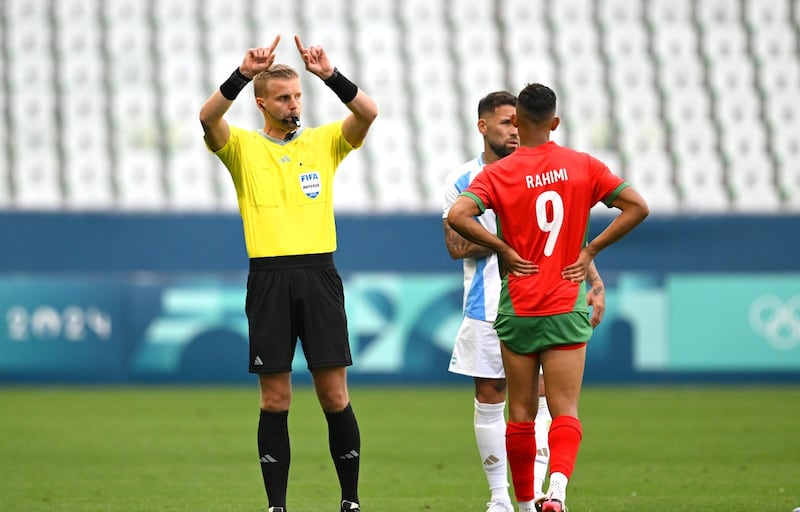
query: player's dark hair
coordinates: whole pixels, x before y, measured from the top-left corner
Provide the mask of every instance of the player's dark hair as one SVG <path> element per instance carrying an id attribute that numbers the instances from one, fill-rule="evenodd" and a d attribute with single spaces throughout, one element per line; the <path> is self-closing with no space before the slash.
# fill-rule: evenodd
<path id="1" fill-rule="evenodd" d="M 496 91 L 488 94 L 479 101 L 478 106 L 478 116 L 479 120 L 483 116 L 489 113 L 493 113 L 498 107 L 503 105 L 516 106 L 517 104 L 517 98 L 512 93 L 505 91 Z"/>
<path id="2" fill-rule="evenodd" d="M 542 84 L 536 83 L 530 83 L 524 87 L 518 96 L 518 103 L 517 110 L 519 115 L 523 115 L 529 119 L 532 123 L 541 123 L 549 120 L 555 115 L 556 107 L 556 95 L 550 88 Z"/>

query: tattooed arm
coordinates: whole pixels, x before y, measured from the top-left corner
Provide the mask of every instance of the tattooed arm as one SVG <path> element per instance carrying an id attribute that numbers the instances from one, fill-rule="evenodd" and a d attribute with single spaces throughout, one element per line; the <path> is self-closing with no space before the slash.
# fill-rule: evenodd
<path id="1" fill-rule="evenodd" d="M 592 306 L 591 322 L 593 327 L 597 327 L 602 321 L 605 309 L 605 290 L 604 285 L 595 264 L 592 260 L 587 273 L 586 282 L 589 286 L 587 293 L 587 304 Z"/>
<path id="2" fill-rule="evenodd" d="M 492 250 L 484 246 L 470 242 L 464 238 L 453 229 L 449 225 L 446 217 L 443 222 L 446 247 L 452 259 L 475 258 L 487 257 L 493 254 Z"/>

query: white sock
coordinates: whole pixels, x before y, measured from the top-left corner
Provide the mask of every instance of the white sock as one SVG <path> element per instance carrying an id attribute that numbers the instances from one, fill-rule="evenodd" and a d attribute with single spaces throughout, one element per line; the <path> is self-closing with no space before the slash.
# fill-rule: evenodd
<path id="1" fill-rule="evenodd" d="M 494 404 L 482 404 L 476 399 L 474 403 L 474 431 L 483 468 L 491 493 L 491 501 L 510 501 L 507 471 L 507 460 L 505 444 L 505 433 L 506 425 L 504 413 L 505 407 L 505 402 Z"/>
<path id="2" fill-rule="evenodd" d="M 556 499 L 564 503 L 566 499 L 566 491 L 568 480 L 565 474 L 558 472 L 550 474 L 550 480 L 547 494 L 552 499 Z"/>
<path id="3" fill-rule="evenodd" d="M 519 512 L 536 512 L 536 507 L 535 509 L 534 501 L 530 501 L 528 502 L 522 502 L 518 503 L 519 508 Z"/>
<path id="4" fill-rule="evenodd" d="M 550 426 L 552 422 L 552 418 L 547 403 L 546 397 L 543 396 L 539 398 L 539 404 L 537 413 L 534 424 L 535 428 L 535 439 L 537 451 L 534 464 L 534 495 L 538 498 L 543 492 L 543 485 L 547 475 L 549 460 L 549 448 L 548 439 Z"/>

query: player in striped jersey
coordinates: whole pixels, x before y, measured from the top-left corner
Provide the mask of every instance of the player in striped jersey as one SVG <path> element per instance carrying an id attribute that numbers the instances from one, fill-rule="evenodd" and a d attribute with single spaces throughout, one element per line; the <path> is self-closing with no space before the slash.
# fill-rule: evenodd
<path id="1" fill-rule="evenodd" d="M 549 141 L 550 132 L 557 128 L 556 97 L 551 89 L 541 84 L 529 84 L 520 92 L 511 123 L 518 128 L 521 146 L 506 158 L 486 166 L 452 205 L 447 219 L 450 226 L 466 239 L 492 249 L 500 257 L 506 273 L 503 278 L 497 318 L 494 323 L 500 341 L 509 395 L 509 418 L 506 429 L 506 446 L 515 494 L 521 512 L 561 512 L 565 510 L 566 488 L 575 464 L 582 435 L 578 409 L 587 345 L 592 329 L 585 298 L 584 282 L 590 264 L 598 253 L 626 235 L 650 214 L 647 204 L 638 193 L 597 159 Z M 535 499 L 533 484 L 533 462 L 536 450 L 533 412 L 538 402 L 539 366 L 543 369 L 548 405 L 553 417 L 548 439 L 550 452 L 550 476 L 548 491 L 542 499 Z M 588 225 L 591 208 L 600 201 L 622 211 L 599 235 L 588 241 Z M 491 233 L 472 218 L 491 208 L 497 217 L 497 234 Z"/>
<path id="2" fill-rule="evenodd" d="M 505 379 L 500 350 L 500 342 L 492 325 L 496 317 L 501 284 L 497 255 L 486 247 L 469 242 L 451 229 L 446 220 L 450 207 L 461 192 L 465 190 L 484 166 L 512 153 L 519 144 L 517 129 L 511 122 L 511 116 L 515 111 L 516 97 L 507 91 L 496 91 L 485 96 L 478 104 L 478 129 L 483 137 L 484 149 L 482 154 L 452 170 L 445 179 L 443 214 L 446 245 L 452 259 L 463 259 L 464 279 L 464 294 L 463 319 L 457 335 L 449 368 L 451 372 L 473 377 L 475 387 L 473 424 L 478 449 L 491 494 L 487 512 L 513 512 L 508 489 L 505 437 Z M 537 453 L 534 467 L 536 496 L 540 496 L 548 465 L 547 435 L 550 424 L 550 415 L 541 382 L 536 425 Z M 587 280 L 592 288 L 586 299 L 593 305 L 592 324 L 596 326 L 601 321 L 605 306 L 603 284 L 593 264 Z M 476 219 L 489 232 L 496 233 L 496 217 L 490 209 Z"/>

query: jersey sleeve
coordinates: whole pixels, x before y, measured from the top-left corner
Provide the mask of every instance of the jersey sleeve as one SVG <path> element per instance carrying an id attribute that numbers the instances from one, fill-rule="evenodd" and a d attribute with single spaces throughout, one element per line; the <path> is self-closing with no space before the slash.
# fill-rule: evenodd
<path id="1" fill-rule="evenodd" d="M 355 147 L 350 145 L 344 137 L 342 130 L 343 121 L 338 121 L 315 128 L 324 132 L 324 136 L 329 138 L 331 141 L 331 153 L 334 163 L 334 169 L 338 169 L 338 166 L 349 153 L 360 146 Z"/>
<path id="2" fill-rule="evenodd" d="M 490 166 L 486 166 L 483 171 L 477 174 L 470 184 L 461 194 L 474 200 L 477 204 L 482 214 L 488 209 L 492 209 L 493 201 L 493 189 L 490 177 L 490 172 L 487 171 Z"/>
<path id="3" fill-rule="evenodd" d="M 460 170 L 460 167 L 452 171 L 446 176 L 443 189 L 442 219 L 447 218 L 450 208 L 457 198 L 461 191 L 458 186 L 458 177 L 463 174 Z"/>
<path id="4" fill-rule="evenodd" d="M 593 157 L 590 157 L 590 163 L 592 171 L 593 193 L 594 204 L 601 201 L 609 207 L 619 194 L 621 190 L 629 186 L 624 180 L 612 173 L 608 167 L 601 161 Z"/>
<path id="5" fill-rule="evenodd" d="M 214 153 L 225 166 L 235 179 L 241 175 L 241 146 L 240 142 L 245 130 L 235 126 L 229 126 L 230 136 L 224 145 Z M 210 152 L 212 150 L 207 146 Z"/>

